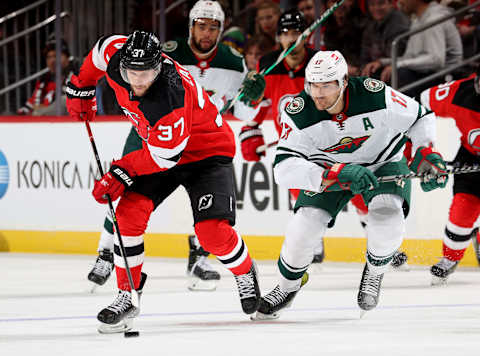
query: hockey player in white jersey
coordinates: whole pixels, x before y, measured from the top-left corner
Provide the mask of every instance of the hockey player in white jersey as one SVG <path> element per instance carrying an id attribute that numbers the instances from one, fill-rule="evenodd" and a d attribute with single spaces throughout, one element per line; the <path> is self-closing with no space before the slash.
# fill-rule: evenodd
<path id="1" fill-rule="evenodd" d="M 189 38 L 165 42 L 162 47 L 162 51 L 187 69 L 195 79 L 207 92 L 219 111 L 223 108 L 226 102 L 233 99 L 241 87 L 243 87 L 243 96 L 241 100 L 236 102 L 233 108 L 235 116 L 243 119 L 252 115 L 253 110 L 251 106 L 262 99 L 265 86 L 265 81 L 262 76 L 248 71 L 243 57 L 233 49 L 219 42 L 223 30 L 225 15 L 218 1 L 200 0 L 194 5 L 189 14 Z M 220 275 L 207 260 L 209 253 L 203 249 L 195 235 L 188 236 L 189 254 L 187 269 L 190 290 L 214 290 Z M 99 255 L 93 268 L 88 275 L 89 280 L 99 285 L 104 284 L 109 277 L 113 267 L 113 225 L 110 217 L 106 217 L 98 247 Z M 136 132 L 132 127 L 123 150 L 123 156 L 141 147 L 142 143 Z"/>
<path id="2" fill-rule="evenodd" d="M 409 180 L 385 183 L 379 183 L 376 177 L 406 174 L 412 171 L 419 173 L 428 172 L 434 174 L 434 178 L 421 182 L 422 190 L 427 191 L 445 186 L 448 177 L 444 174 L 446 167 L 441 155 L 431 148 L 435 137 L 435 116 L 416 101 L 392 89 L 380 81 L 366 77 L 348 78 L 347 62 L 339 51 L 319 51 L 310 61 L 306 69 L 305 90 L 288 105 L 281 116 L 282 134 L 277 148 L 273 174 L 277 183 L 288 188 L 302 189 L 294 209 L 295 214 L 288 224 L 278 263 L 280 278 L 279 284 L 269 293 L 263 297 L 256 315 L 257 319 L 277 319 L 280 310 L 290 305 L 295 295 L 308 278 L 306 271 L 312 259 L 314 247 L 329 226 L 333 226 L 337 215 L 354 194 L 362 194 L 368 207 L 367 244 L 366 261 L 361 279 L 357 300 L 362 312 L 375 308 L 378 302 L 383 277 L 388 268 L 394 254 L 402 243 L 406 216 L 409 210 L 411 185 Z M 409 167 L 403 155 L 404 145 L 407 138 L 411 139 L 415 156 Z"/>

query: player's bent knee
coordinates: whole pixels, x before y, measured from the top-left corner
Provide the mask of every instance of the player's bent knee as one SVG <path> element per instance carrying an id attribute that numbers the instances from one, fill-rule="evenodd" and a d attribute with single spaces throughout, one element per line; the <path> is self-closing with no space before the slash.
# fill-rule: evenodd
<path id="1" fill-rule="evenodd" d="M 209 219 L 195 223 L 195 232 L 202 247 L 206 250 L 216 255 L 222 255 L 231 250 L 231 246 L 235 246 L 238 240 L 238 238 L 233 228 L 226 219 Z"/>
<path id="2" fill-rule="evenodd" d="M 127 192 L 121 199 L 116 210 L 116 214 L 121 236 L 140 236 L 145 232 L 150 216 L 154 208 L 153 203 L 150 199 L 140 194 L 132 192 Z"/>

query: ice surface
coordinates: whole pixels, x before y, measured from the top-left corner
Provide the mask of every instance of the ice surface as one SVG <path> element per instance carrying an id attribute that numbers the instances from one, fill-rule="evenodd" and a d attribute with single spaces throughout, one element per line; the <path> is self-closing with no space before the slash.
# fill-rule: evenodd
<path id="1" fill-rule="evenodd" d="M 116 287 L 113 278 L 93 294 L 88 293 L 90 286 L 86 276 L 95 259 L 93 256 L 36 255 L 1 253 L 0 258 L 0 355 L 115 355 L 190 355 L 243 355 L 287 355 L 291 356 L 316 355 L 421 355 L 450 356 L 477 355 L 480 349 L 480 270 L 460 268 L 451 277 L 446 287 L 430 287 L 431 277 L 427 267 L 418 267 L 409 272 L 391 272 L 385 276 L 379 306 L 360 320 L 355 298 L 363 266 L 359 264 L 327 263 L 311 271 L 310 281 L 297 296 L 291 308 L 284 312 L 278 321 L 253 322 L 242 313 L 233 277 L 214 260 L 214 265 L 222 272 L 222 278 L 216 292 L 188 292 L 185 273 L 186 261 L 179 259 L 146 258 L 144 269 L 149 275 L 142 299 L 142 312 L 135 322 L 135 330 L 140 330 L 140 338 L 125 338 L 122 334 L 102 335 L 97 332 L 96 313 L 113 301 Z M 271 290 L 277 282 L 275 263 L 259 261 L 261 290 L 265 293 Z"/>

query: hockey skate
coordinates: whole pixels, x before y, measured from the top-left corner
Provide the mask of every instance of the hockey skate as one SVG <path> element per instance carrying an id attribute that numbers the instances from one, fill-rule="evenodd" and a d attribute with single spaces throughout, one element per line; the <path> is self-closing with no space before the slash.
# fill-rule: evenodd
<path id="1" fill-rule="evenodd" d="M 480 244 L 479 237 L 480 239 L 479 233 L 479 229 L 477 228 L 473 230 L 472 237 L 472 241 L 473 247 L 478 264 L 480 265 Z"/>
<path id="2" fill-rule="evenodd" d="M 140 308 L 135 307 L 132 303 L 131 291 L 119 290 L 116 298 L 113 303 L 99 312 L 97 318 L 101 323 L 98 329 L 98 333 L 107 334 L 118 333 L 128 331 L 133 328 L 133 319 L 138 316 L 140 312 Z M 146 274 L 142 272 L 140 285 L 137 291 L 140 299 L 145 282 L 147 278 Z"/>
<path id="3" fill-rule="evenodd" d="M 393 270 L 402 271 L 410 271 L 410 267 L 407 262 L 408 258 L 408 257 L 405 252 L 399 251 L 399 250 L 394 253 L 391 263 L 391 268 L 392 266 Z"/>
<path id="4" fill-rule="evenodd" d="M 282 310 L 290 307 L 292 303 L 294 298 L 299 290 L 308 282 L 309 276 L 306 271 L 302 277 L 300 288 L 296 291 L 292 292 L 285 292 L 281 290 L 279 284 L 268 294 L 261 298 L 259 307 L 257 311 L 256 315 L 251 317 L 251 320 L 254 321 L 271 320 L 278 319 L 281 313 L 279 312 Z"/>
<path id="5" fill-rule="evenodd" d="M 96 287 L 105 284 L 112 272 L 114 267 L 113 254 L 110 250 L 100 250 L 98 256 L 92 269 L 87 276 L 88 280 L 94 283 L 91 290 L 92 294 L 95 291 Z"/>
<path id="6" fill-rule="evenodd" d="M 381 287 L 382 282 L 384 274 L 373 274 L 369 269 L 366 262 L 363 272 L 359 288 L 357 299 L 358 306 L 362 309 L 360 316 L 361 318 L 368 311 L 374 309 L 378 304 Z"/>
<path id="7" fill-rule="evenodd" d="M 431 267 L 430 271 L 432 275 L 432 280 L 431 285 L 442 285 L 446 284 L 449 275 L 453 273 L 458 265 L 459 261 L 452 261 L 445 257 L 441 257 L 443 258 L 436 264 Z"/>
<path id="8" fill-rule="evenodd" d="M 234 277 L 237 284 L 242 310 L 247 314 L 251 314 L 257 311 L 260 301 L 261 295 L 258 282 L 257 275 L 257 270 L 256 265 L 254 261 L 252 261 L 252 265 L 250 270 L 246 273 L 241 275 L 235 275 Z"/>
<path id="9" fill-rule="evenodd" d="M 220 280 L 220 274 L 216 271 L 213 268 L 207 260 L 210 253 L 206 251 L 200 246 L 197 243 L 195 234 L 188 237 L 189 247 L 189 254 L 187 270 L 187 274 L 189 278 L 188 290 L 193 291 L 214 291 L 217 285 L 217 281 Z"/>

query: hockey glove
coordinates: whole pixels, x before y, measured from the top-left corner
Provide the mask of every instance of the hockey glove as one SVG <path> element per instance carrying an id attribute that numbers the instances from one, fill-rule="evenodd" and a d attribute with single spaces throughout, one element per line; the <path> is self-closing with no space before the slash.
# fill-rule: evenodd
<path id="1" fill-rule="evenodd" d="M 246 125 L 242 127 L 241 131 L 239 135 L 239 139 L 241 143 L 241 149 L 243 158 L 247 161 L 259 161 L 261 156 L 265 156 L 265 152 L 257 153 L 256 151 L 260 146 L 265 145 L 264 137 L 263 136 L 262 131 L 257 124 L 253 126 Z"/>
<path id="2" fill-rule="evenodd" d="M 99 180 L 95 181 L 95 184 L 92 193 L 96 201 L 102 204 L 106 204 L 108 201 L 107 195 L 109 195 L 112 201 L 112 202 L 118 199 L 123 193 L 126 188 L 130 187 L 133 183 L 133 175 L 125 168 L 118 165 L 121 161 L 113 161 L 110 170 Z"/>
<path id="3" fill-rule="evenodd" d="M 263 98 L 266 83 L 263 75 L 259 74 L 254 71 L 247 72 L 247 74 L 242 84 L 242 91 L 243 95 L 240 100 L 242 102 L 249 106 L 255 107 Z"/>
<path id="4" fill-rule="evenodd" d="M 417 149 L 409 168 L 412 171 L 418 174 L 426 174 L 427 176 L 421 180 L 421 189 L 426 192 L 439 188 L 443 188 L 446 186 L 448 179 L 448 175 L 442 173 L 446 173 L 446 164 L 441 155 L 433 150 L 432 148 L 422 146 Z"/>
<path id="5" fill-rule="evenodd" d="M 97 109 L 95 93 L 96 89 L 95 86 L 88 86 L 82 85 L 77 76 L 73 75 L 68 83 L 67 82 L 66 91 L 67 96 L 66 103 L 67 109 L 71 116 L 81 121 L 91 121 L 94 117 Z"/>
<path id="6" fill-rule="evenodd" d="M 376 188 L 379 186 L 376 176 L 370 171 L 362 166 L 354 164 L 336 164 L 330 168 L 324 171 L 322 183 L 321 192 L 325 191 L 327 192 L 334 191 L 349 190 L 354 194 L 359 194 L 370 189 L 371 187 Z"/>

